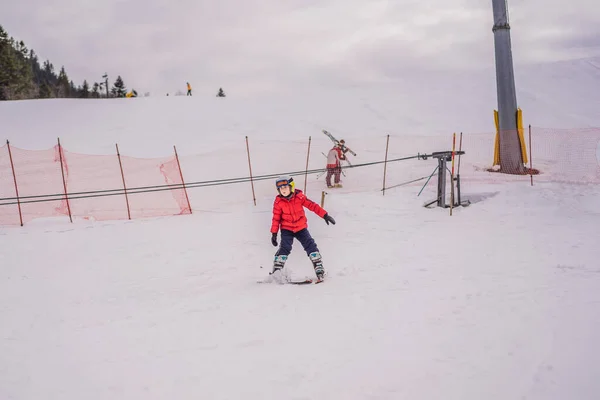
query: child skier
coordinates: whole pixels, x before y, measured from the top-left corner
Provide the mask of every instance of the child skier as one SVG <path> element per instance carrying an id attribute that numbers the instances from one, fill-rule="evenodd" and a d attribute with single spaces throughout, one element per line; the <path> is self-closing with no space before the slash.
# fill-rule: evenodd
<path id="1" fill-rule="evenodd" d="M 328 188 L 332 188 L 335 187 L 340 188 L 342 187 L 340 177 L 342 171 L 341 164 L 341 160 L 346 160 L 346 156 L 345 154 L 348 150 L 345 146 L 345 141 L 342 139 L 330 150 L 327 156 L 327 163 L 326 167 L 327 171 L 326 178 L 326 183 Z M 334 184 L 332 187 L 331 180 L 332 174 L 334 177 Z"/>
<path id="2" fill-rule="evenodd" d="M 324 219 L 327 224 L 335 224 L 335 220 L 319 205 L 307 198 L 301 190 L 295 190 L 295 184 L 292 177 L 281 177 L 276 180 L 278 194 L 274 201 L 271 231 L 272 235 L 271 242 L 273 246 L 277 246 L 277 233 L 281 227 L 281 244 L 275 255 L 272 275 L 276 273 L 278 278 L 292 249 L 293 238 L 296 238 L 300 242 L 313 264 L 318 281 L 323 280 L 324 270 L 319 249 L 308 231 L 307 220 L 303 207 L 307 208 Z"/>

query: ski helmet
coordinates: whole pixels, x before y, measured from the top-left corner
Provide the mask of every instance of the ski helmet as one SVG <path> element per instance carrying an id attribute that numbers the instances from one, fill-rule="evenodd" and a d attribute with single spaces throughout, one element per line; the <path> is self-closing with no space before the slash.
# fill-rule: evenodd
<path id="1" fill-rule="evenodd" d="M 278 192 L 280 192 L 280 188 L 284 186 L 289 186 L 290 188 L 290 192 L 293 193 L 295 189 L 295 182 L 294 182 L 292 177 L 290 176 L 279 176 L 276 181 L 276 185 Z"/>

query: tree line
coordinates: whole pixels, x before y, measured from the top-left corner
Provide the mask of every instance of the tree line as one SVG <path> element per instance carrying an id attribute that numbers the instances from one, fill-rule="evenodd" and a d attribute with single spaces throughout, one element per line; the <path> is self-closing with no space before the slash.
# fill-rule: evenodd
<path id="1" fill-rule="evenodd" d="M 122 78 L 118 76 L 110 89 L 108 89 L 108 79 L 105 73 L 103 82 L 94 82 L 91 86 L 85 79 L 81 85 L 76 85 L 69 77 L 63 65 L 57 75 L 53 64 L 48 59 L 41 64 L 33 49 L 29 50 L 23 41 L 17 41 L 6 32 L 0 24 L 0 100 L 14 100 L 52 98 L 90 98 L 113 97 L 125 97 L 129 94 Z M 132 90 L 129 95 L 137 96 L 137 92 Z"/>

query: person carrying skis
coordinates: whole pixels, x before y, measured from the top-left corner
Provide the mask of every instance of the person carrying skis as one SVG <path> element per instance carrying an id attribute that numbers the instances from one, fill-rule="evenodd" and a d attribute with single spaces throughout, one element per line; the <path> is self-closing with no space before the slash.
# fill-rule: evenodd
<path id="1" fill-rule="evenodd" d="M 329 152 L 327 156 L 327 172 L 326 179 L 327 187 L 331 188 L 335 187 L 340 188 L 342 187 L 340 180 L 341 170 L 341 160 L 346 160 L 346 156 L 345 154 L 348 150 L 345 146 L 345 142 L 342 138 L 339 142 L 334 145 L 334 146 Z M 334 177 L 334 186 L 332 186 L 331 181 L 332 174 Z"/>
<path id="2" fill-rule="evenodd" d="M 307 219 L 304 210 L 304 206 L 325 220 L 327 224 L 335 224 L 335 220 L 321 207 L 310 199 L 300 190 L 296 190 L 294 181 L 292 177 L 282 176 L 275 181 L 278 194 L 274 200 L 271 230 L 272 237 L 271 242 L 274 247 L 278 246 L 277 237 L 278 231 L 281 230 L 281 243 L 275 255 L 272 274 L 280 274 L 291 251 L 294 237 L 300 242 L 311 261 L 318 280 L 322 280 L 325 272 L 323 267 L 321 255 L 317 245 L 308 230 Z"/>

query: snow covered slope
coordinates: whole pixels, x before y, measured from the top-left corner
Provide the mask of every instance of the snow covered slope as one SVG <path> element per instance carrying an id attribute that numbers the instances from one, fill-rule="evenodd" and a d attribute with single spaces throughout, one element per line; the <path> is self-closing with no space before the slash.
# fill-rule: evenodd
<path id="1" fill-rule="evenodd" d="M 0 396 L 4 399 L 340 399 L 478 399 L 593 400 L 600 395 L 598 372 L 600 324 L 600 252 L 598 245 L 600 186 L 538 181 L 532 187 L 526 179 L 463 180 L 463 196 L 473 204 L 452 210 L 423 208 L 422 204 L 436 195 L 433 182 L 417 197 L 424 181 L 380 192 L 381 165 L 347 171 L 343 189 L 328 191 L 324 206 L 337 222 L 333 227 L 309 212 L 309 227 L 321 251 L 328 276 L 325 284 L 301 286 L 256 284 L 270 270 L 273 254 L 269 231 L 274 190 L 271 181 L 258 185 L 256 207 L 251 200 L 249 183 L 237 184 L 218 190 L 192 189 L 194 215 L 124 221 L 36 220 L 23 227 L 0 228 Z M 184 161 L 199 154 L 213 161 L 233 157 L 224 150 L 244 146 L 244 136 L 250 136 L 257 173 L 279 172 L 303 162 L 307 135 L 315 137 L 315 166 L 323 165 L 318 154 L 331 144 L 319 132 L 323 128 L 342 133 L 359 155 L 352 161 L 381 159 L 386 133 L 407 138 L 393 155 L 440 150 L 427 143 L 450 143 L 452 131 L 492 132 L 493 97 L 480 87 L 464 91 L 446 90 L 424 87 L 421 92 L 352 88 L 315 95 L 260 99 L 143 98 L 107 101 L 59 100 L 0 103 L 4 132 L 14 146 L 39 150 L 54 146 L 57 135 L 70 151 L 110 155 L 117 141 L 123 154 L 146 157 L 169 155 L 175 143 Z M 525 116 L 537 116 L 534 125 L 578 127 L 599 123 L 589 94 L 572 95 L 552 87 L 558 80 L 531 82 Z M 312 275 L 310 262 L 297 242 L 286 267 L 295 279 Z M 411 160 L 390 168 L 387 173 L 420 176 L 434 169 L 433 160 Z M 243 151 L 231 163 L 219 162 L 215 175 L 238 177 L 245 155 Z M 324 179 L 311 175 L 308 182 L 308 196 L 319 202 Z M 210 164 L 189 163 L 185 174 L 211 174 Z M 421 140 L 417 133 L 433 135 L 433 142 Z M 548 111 L 546 100 L 557 107 Z"/>

